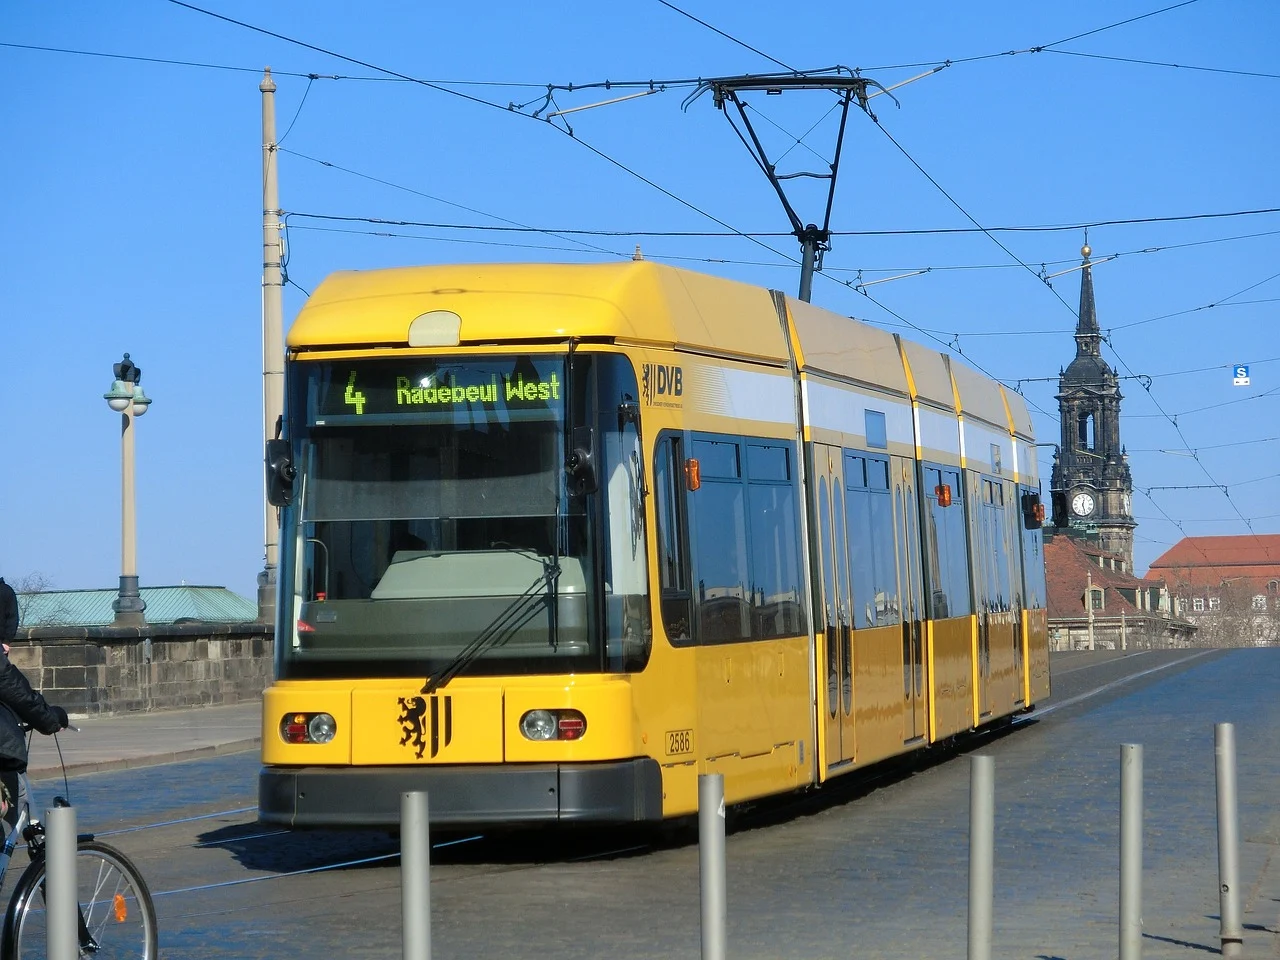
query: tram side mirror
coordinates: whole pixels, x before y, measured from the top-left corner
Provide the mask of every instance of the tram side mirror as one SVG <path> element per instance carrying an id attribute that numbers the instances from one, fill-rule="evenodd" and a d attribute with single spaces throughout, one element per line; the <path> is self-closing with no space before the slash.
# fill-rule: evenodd
<path id="1" fill-rule="evenodd" d="M 618 406 L 618 425 L 620 433 L 628 423 L 635 426 L 638 433 L 640 426 L 640 411 L 639 404 L 630 395 L 624 395 L 624 399 Z"/>
<path id="2" fill-rule="evenodd" d="M 265 458 L 267 498 L 269 503 L 278 507 L 286 506 L 292 503 L 294 492 L 293 487 L 296 471 L 292 461 L 289 441 L 282 439 L 267 440 Z"/>
<path id="3" fill-rule="evenodd" d="M 1045 518 L 1045 508 L 1038 493 L 1024 493 L 1021 497 L 1021 503 L 1025 528 L 1029 530 L 1041 529 Z"/>
<path id="4" fill-rule="evenodd" d="M 569 491 L 572 495 L 579 496 L 592 493 L 599 489 L 594 456 L 594 429 L 588 426 L 573 427 L 572 436 L 571 451 L 566 461 L 566 469 Z"/>

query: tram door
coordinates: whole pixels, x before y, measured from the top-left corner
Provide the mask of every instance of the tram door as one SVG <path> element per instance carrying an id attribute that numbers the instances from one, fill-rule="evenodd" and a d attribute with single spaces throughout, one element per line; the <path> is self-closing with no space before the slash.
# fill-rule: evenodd
<path id="1" fill-rule="evenodd" d="M 814 473 L 818 494 L 816 531 L 819 542 L 822 577 L 822 600 L 814 630 L 822 639 L 825 676 L 820 683 L 826 742 L 826 763 L 829 770 L 851 761 L 854 757 L 855 741 L 852 715 L 853 703 L 851 600 L 849 583 L 845 507 L 846 494 L 842 468 L 842 452 L 839 447 L 814 444 Z"/>
<path id="2" fill-rule="evenodd" d="M 896 456 L 893 460 L 895 530 L 898 543 L 897 557 L 903 652 L 904 718 L 903 740 L 908 742 L 926 736 L 928 731 L 927 687 L 924 634 L 925 629 L 920 545 L 919 517 L 913 462 Z"/>

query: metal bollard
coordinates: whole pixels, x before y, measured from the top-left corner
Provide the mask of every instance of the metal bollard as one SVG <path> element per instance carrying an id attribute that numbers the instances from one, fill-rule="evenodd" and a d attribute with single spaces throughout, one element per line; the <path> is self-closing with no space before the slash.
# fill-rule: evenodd
<path id="1" fill-rule="evenodd" d="M 699 856 L 701 895 L 701 960 L 725 960 L 727 911 L 726 883 L 725 835 L 726 829 L 723 774 L 701 774 L 699 778 Z"/>
<path id="2" fill-rule="evenodd" d="M 77 842 L 77 826 L 75 809 L 69 806 L 50 808 L 45 812 L 46 864 L 45 890 L 48 934 L 47 939 L 48 960 L 76 960 L 79 956 L 76 860 Z"/>
<path id="3" fill-rule="evenodd" d="M 974 755 L 971 766 L 969 872 L 968 941 L 968 960 L 990 960 L 992 940 L 993 916 L 994 812 L 994 760 L 992 756 Z"/>
<path id="4" fill-rule="evenodd" d="M 1142 883 L 1143 775 L 1142 745 L 1123 744 L 1121 754 L 1120 860 L 1119 907 L 1119 960 L 1140 960 L 1142 953 Z"/>
<path id="5" fill-rule="evenodd" d="M 1239 893 L 1239 827 L 1237 801 L 1237 781 L 1234 725 L 1230 723 L 1215 724 L 1215 746 L 1217 797 L 1221 956 L 1226 957 L 1240 957 L 1243 953 L 1243 932 Z"/>
<path id="6" fill-rule="evenodd" d="M 430 936 L 429 835 L 428 796 L 426 792 L 406 792 L 401 794 L 401 851 L 403 960 L 431 960 Z"/>

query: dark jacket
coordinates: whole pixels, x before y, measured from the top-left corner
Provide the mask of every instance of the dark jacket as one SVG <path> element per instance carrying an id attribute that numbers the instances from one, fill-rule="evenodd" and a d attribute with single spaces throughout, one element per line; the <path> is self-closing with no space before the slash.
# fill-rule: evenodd
<path id="1" fill-rule="evenodd" d="M 62 727 L 61 718 L 38 691 L 34 690 L 25 675 L 0 651 L 0 769 L 25 771 L 28 759 L 27 738 L 19 724 L 20 719 L 45 735 L 57 733 Z"/>

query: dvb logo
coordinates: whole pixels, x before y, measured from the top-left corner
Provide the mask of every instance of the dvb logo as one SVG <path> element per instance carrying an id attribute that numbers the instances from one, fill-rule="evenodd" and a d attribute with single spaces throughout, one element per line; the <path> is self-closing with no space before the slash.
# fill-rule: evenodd
<path id="1" fill-rule="evenodd" d="M 681 367 L 676 365 L 644 364 L 642 370 L 642 390 L 646 404 L 651 404 L 659 399 L 669 397 L 683 397 L 683 372 Z"/>

